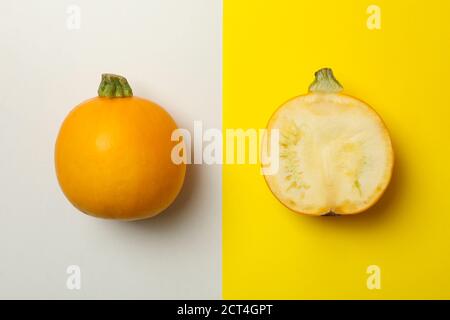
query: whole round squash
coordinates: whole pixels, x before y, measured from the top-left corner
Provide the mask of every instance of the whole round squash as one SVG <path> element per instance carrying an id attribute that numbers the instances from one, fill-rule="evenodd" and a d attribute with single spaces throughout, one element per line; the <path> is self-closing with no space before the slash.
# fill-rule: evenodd
<path id="1" fill-rule="evenodd" d="M 126 220 L 134 220 L 148 218 L 156 215 L 168 207 L 177 196 L 183 184 L 186 167 L 185 163 L 177 164 L 173 163 L 171 156 L 172 149 L 177 142 L 171 141 L 171 134 L 178 127 L 171 116 L 161 107 L 150 101 L 133 96 L 132 91 L 125 78 L 117 75 L 104 74 L 98 91 L 99 96 L 81 103 L 71 111 L 62 124 L 55 144 L 55 165 L 57 177 L 62 190 L 70 202 L 82 212 L 96 217 Z"/>

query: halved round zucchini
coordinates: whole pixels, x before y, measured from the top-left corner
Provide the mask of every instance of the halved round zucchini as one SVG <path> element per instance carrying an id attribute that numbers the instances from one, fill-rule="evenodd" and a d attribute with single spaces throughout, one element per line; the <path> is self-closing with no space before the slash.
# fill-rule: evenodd
<path id="1" fill-rule="evenodd" d="M 345 215 L 358 213 L 367 209 L 379 199 L 388 185 L 391 177 L 394 159 L 391 141 L 387 130 L 383 122 L 376 112 L 364 102 L 341 93 L 342 87 L 334 77 L 331 69 L 325 68 L 315 73 L 316 80 L 311 84 L 308 94 L 291 99 L 280 107 L 272 116 L 268 125 L 268 137 L 265 141 L 270 141 L 271 130 L 277 129 L 279 133 L 279 170 L 274 174 L 265 176 L 268 185 L 274 195 L 286 206 L 296 212 L 312 215 Z"/>

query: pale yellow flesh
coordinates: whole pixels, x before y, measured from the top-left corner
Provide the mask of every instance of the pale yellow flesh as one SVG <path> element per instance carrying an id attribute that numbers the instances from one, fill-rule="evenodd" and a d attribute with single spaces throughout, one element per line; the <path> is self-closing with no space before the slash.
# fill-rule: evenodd
<path id="1" fill-rule="evenodd" d="M 389 183 L 393 164 L 393 153 L 389 135 L 382 121 L 374 110 L 359 100 L 344 95 L 315 93 L 294 98 L 278 109 L 269 122 L 268 129 L 278 129 L 280 134 L 280 158 L 279 169 L 276 174 L 264 176 L 274 195 L 287 207 L 298 212 L 314 215 L 321 215 L 333 212 L 337 214 L 353 214 L 365 210 L 378 200 Z"/>

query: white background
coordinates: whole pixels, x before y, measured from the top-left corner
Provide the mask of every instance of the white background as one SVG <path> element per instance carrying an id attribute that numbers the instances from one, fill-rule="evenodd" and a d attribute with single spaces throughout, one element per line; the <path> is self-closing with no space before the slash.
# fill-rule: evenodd
<path id="1" fill-rule="evenodd" d="M 220 0 L 127 0 L 43 1 L 1 0 L 0 6 L 0 298 L 59 298 L 66 299 L 89 298 L 212 298 L 221 298 L 221 169 L 217 166 L 198 165 L 189 167 L 184 187 L 178 199 L 165 213 L 155 218 L 138 222 L 121 222 L 96 219 L 80 213 L 64 198 L 56 180 L 53 161 L 54 144 L 61 122 L 73 107 L 96 94 L 102 72 L 118 73 L 128 78 L 135 95 L 155 101 L 165 107 L 182 127 L 192 130 L 194 120 L 202 120 L 204 128 L 221 128 L 221 28 L 222 4 Z M 81 266 L 81 290 L 67 290 L 66 285 L 66 268 L 72 264 Z M 69 5 L 77 5 L 81 10 L 80 30 L 68 30 L 67 23 Z"/>

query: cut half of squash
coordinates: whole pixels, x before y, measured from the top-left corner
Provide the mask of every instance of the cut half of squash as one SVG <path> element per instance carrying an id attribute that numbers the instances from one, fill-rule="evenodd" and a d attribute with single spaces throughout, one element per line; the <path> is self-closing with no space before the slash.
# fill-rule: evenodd
<path id="1" fill-rule="evenodd" d="M 369 208 L 380 198 L 390 181 L 394 161 L 392 146 L 389 134 L 382 120 L 372 108 L 362 101 L 340 93 L 342 88 L 333 75 L 331 69 L 326 68 L 318 71 L 308 94 L 291 99 L 277 110 L 270 119 L 268 126 L 268 137 L 275 128 L 279 134 L 279 168 L 275 174 L 265 176 L 266 181 L 273 194 L 286 206 L 296 212 L 312 215 L 345 215 L 359 213 Z"/>

